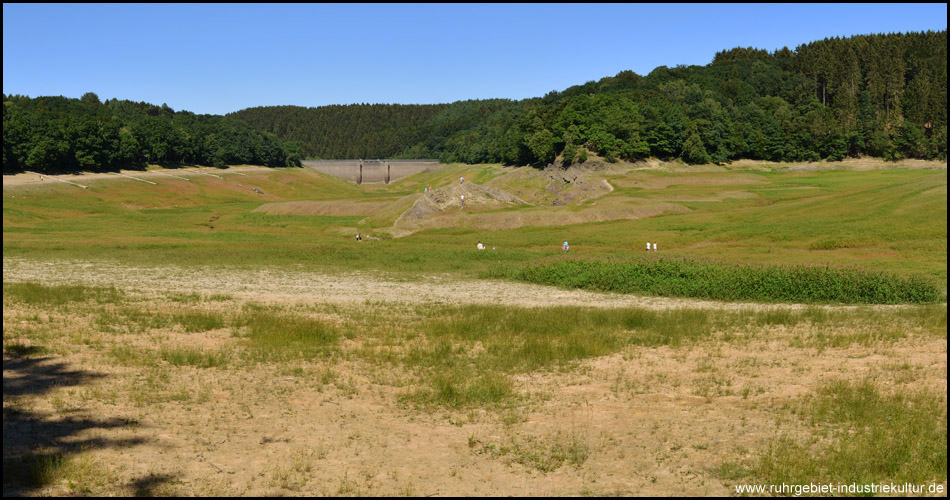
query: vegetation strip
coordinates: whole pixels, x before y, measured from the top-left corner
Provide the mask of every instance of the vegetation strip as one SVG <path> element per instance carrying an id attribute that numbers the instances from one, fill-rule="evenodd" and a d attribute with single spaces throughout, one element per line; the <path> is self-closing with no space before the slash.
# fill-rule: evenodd
<path id="1" fill-rule="evenodd" d="M 868 304 L 935 303 L 945 299 L 936 287 L 920 277 L 898 277 L 884 273 L 848 268 L 793 266 L 751 266 L 708 263 L 683 259 L 669 259 L 626 261 L 607 261 L 567 259 L 527 267 L 514 273 L 515 279 L 533 283 L 608 292 L 634 293 L 731 301 L 740 300 L 772 302 Z"/>

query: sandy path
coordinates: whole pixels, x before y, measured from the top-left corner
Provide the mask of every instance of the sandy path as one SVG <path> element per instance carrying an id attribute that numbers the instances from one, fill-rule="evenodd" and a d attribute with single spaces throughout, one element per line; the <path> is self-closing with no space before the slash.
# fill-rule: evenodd
<path id="1" fill-rule="evenodd" d="M 504 281 L 468 279 L 446 274 L 421 275 L 410 282 L 400 277 L 371 272 L 329 273 L 275 269 L 243 270 L 229 270 L 195 267 L 156 267 L 134 266 L 97 262 L 56 263 L 3 258 L 3 282 L 37 282 L 51 285 L 80 284 L 96 286 L 114 286 L 119 289 L 144 293 L 155 292 L 172 292 L 210 294 L 228 294 L 238 298 L 267 302 L 313 302 L 347 304 L 371 302 L 407 303 L 494 304 L 531 307 L 570 306 L 609 308 L 634 307 L 656 309 L 683 308 L 739 309 L 750 308 L 783 308 L 798 309 L 806 306 L 793 304 L 766 304 L 723 302 L 691 299 L 654 297 L 560 289 L 553 287 Z"/>

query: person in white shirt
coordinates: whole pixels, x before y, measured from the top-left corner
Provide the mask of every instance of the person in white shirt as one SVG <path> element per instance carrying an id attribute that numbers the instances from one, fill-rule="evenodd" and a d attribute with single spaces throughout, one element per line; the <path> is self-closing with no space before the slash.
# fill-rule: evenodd
<path id="1" fill-rule="evenodd" d="M 657 244 L 655 241 L 653 244 L 653 250 L 654 252 L 657 251 Z"/>
<path id="2" fill-rule="evenodd" d="M 651 246 L 650 242 L 647 242 L 646 245 L 646 250 L 649 251 L 651 250 Z"/>
<path id="3" fill-rule="evenodd" d="M 479 241 L 477 245 L 477 249 L 480 250 L 484 250 L 485 248 L 485 246 Z"/>

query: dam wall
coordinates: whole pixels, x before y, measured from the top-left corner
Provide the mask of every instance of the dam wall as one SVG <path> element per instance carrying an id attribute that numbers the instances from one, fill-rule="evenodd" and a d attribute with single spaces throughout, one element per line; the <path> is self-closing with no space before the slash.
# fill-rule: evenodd
<path id="1" fill-rule="evenodd" d="M 304 160 L 302 164 L 319 172 L 359 184 L 368 183 L 388 183 L 414 174 L 431 170 L 440 167 L 438 160 L 402 160 L 375 159 L 371 160 Z"/>

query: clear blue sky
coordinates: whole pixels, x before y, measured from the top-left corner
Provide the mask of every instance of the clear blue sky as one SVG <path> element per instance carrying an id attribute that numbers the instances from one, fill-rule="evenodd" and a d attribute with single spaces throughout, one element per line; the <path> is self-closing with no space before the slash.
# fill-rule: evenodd
<path id="1" fill-rule="evenodd" d="M 254 106 L 279 105 L 317 106 L 358 103 L 432 104 L 469 99 L 536 97 L 630 69 L 643 76 L 658 66 L 707 65 L 717 51 L 742 46 L 773 50 L 837 36 L 947 29 L 947 4 L 337 4 L 3 4 L 3 93 L 32 96 L 60 95 L 77 98 L 89 90 L 101 97 L 144 101 L 199 113 L 222 114 Z"/>

